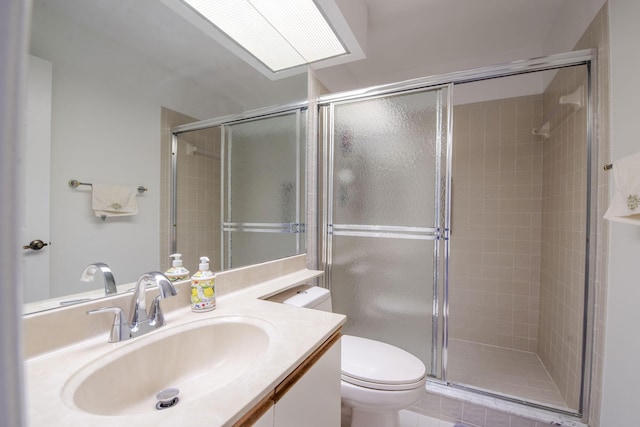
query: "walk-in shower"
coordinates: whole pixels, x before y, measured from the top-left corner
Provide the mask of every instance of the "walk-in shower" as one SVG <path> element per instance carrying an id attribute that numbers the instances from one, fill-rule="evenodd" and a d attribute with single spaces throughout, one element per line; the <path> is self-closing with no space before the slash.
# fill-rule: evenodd
<path id="1" fill-rule="evenodd" d="M 385 341 L 405 349 L 422 358 L 434 382 L 578 416 L 586 409 L 589 381 L 591 323 L 595 221 L 591 221 L 595 205 L 594 145 L 591 139 L 595 52 L 582 51 L 395 84 L 355 92 L 322 96 L 319 102 L 319 131 L 323 154 L 321 254 L 328 286 L 332 289 L 335 311 L 347 314 L 346 333 Z"/>
<path id="2" fill-rule="evenodd" d="M 587 197 L 587 108 L 586 104 L 587 66 L 581 65 L 534 75 L 549 84 L 542 93 L 470 102 L 463 101 L 480 90 L 482 83 L 469 83 L 455 86 L 452 164 L 452 229 L 449 264 L 449 301 L 448 380 L 559 408 L 580 411 L 580 402 L 585 284 Z M 523 85 L 528 75 L 504 78 L 492 83 Z M 576 94 L 574 103 L 564 102 L 567 95 Z"/>

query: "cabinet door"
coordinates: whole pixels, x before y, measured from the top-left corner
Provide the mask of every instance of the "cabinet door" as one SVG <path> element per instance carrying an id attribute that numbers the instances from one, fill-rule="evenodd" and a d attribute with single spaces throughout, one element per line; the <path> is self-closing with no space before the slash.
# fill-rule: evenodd
<path id="1" fill-rule="evenodd" d="M 271 406 L 268 411 L 259 418 L 253 425 L 253 427 L 273 427 L 274 419 L 274 406 Z"/>
<path id="2" fill-rule="evenodd" d="M 340 414 L 341 390 L 340 386 L 341 352 L 340 341 L 337 341 L 275 405 L 274 427 L 340 427 Z"/>

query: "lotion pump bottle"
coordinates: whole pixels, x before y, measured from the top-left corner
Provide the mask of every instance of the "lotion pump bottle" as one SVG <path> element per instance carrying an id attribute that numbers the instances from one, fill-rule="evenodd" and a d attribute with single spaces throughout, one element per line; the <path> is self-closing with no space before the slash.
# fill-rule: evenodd
<path id="1" fill-rule="evenodd" d="M 200 257 L 199 271 L 194 274 L 191 278 L 191 307 L 193 312 L 204 312 L 212 310 L 216 308 L 215 281 L 215 276 L 209 269 L 209 257 Z"/>
<path id="2" fill-rule="evenodd" d="M 189 272 L 183 265 L 181 257 L 183 255 L 176 253 L 169 256 L 173 259 L 172 263 L 172 267 L 168 269 L 165 273 L 166 277 L 172 282 L 174 282 L 189 279 Z"/>

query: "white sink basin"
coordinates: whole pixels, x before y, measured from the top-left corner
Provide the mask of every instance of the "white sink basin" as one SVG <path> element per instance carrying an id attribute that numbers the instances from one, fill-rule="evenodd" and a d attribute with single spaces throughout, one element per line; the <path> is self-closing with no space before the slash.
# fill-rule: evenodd
<path id="1" fill-rule="evenodd" d="M 179 407 L 182 402 L 196 400 L 211 392 L 224 388 L 241 376 L 250 372 L 268 351 L 274 327 L 268 322 L 250 317 L 230 316 L 212 318 L 163 329 L 125 343 L 113 344 L 116 349 L 83 367 L 71 377 L 62 390 L 63 401 L 72 408 L 97 415 L 115 415 L 138 414 L 156 411 L 156 393 L 168 388 L 179 388 L 179 401 L 175 407 Z"/>

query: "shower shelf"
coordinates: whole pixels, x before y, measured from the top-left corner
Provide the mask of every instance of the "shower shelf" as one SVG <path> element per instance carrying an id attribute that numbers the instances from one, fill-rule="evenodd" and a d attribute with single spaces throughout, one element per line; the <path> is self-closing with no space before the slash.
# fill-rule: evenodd
<path id="1" fill-rule="evenodd" d="M 532 130 L 532 134 L 541 136 L 545 139 L 550 138 L 551 122 L 557 114 L 564 110 L 563 106 L 567 105 L 572 108 L 570 112 L 578 111 L 584 107 L 584 86 L 580 85 L 574 92 L 560 97 L 557 105 L 546 118 L 542 125 Z"/>
<path id="2" fill-rule="evenodd" d="M 186 154 L 189 156 L 202 156 L 216 159 L 220 159 L 220 154 L 213 151 L 200 148 L 190 143 L 186 143 Z"/>

